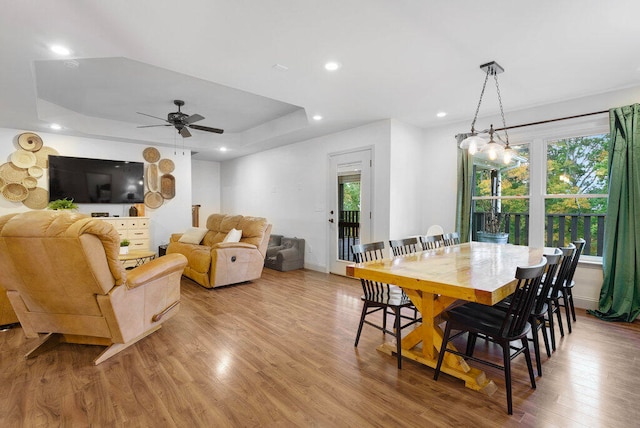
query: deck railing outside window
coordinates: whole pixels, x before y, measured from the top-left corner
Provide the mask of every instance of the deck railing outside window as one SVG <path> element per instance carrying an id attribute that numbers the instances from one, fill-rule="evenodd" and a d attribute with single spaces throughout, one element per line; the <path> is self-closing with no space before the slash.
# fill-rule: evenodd
<path id="1" fill-rule="evenodd" d="M 558 214 L 546 214 L 544 245 L 548 247 L 552 247 L 564 245 L 581 238 L 586 239 L 583 255 L 602 256 L 605 214 Z M 503 213 L 504 219 L 504 232 L 509 233 L 509 243 L 517 245 L 528 245 L 529 219 L 529 213 Z M 472 238 L 476 241 L 476 233 L 484 223 L 485 212 L 475 212 L 473 218 Z"/>

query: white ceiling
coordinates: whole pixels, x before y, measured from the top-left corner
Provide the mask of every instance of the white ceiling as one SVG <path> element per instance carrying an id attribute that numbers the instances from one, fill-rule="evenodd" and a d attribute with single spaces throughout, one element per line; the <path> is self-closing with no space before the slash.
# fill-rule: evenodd
<path id="1" fill-rule="evenodd" d="M 478 65 L 494 59 L 507 70 L 498 77 L 507 119 L 510 111 L 640 85 L 640 2 L 636 0 L 580 0 L 521 2 L 505 0 L 460 0 L 451 2 L 420 0 L 184 0 L 179 2 L 162 0 L 3 1 L 0 22 L 0 126 L 45 132 L 49 122 L 60 121 L 66 134 L 170 146 L 177 143 L 173 128 L 135 128 L 140 125 L 154 124 L 154 119 L 136 114 L 142 112 L 161 117 L 176 109 L 171 100 L 185 99 L 184 113 L 199 113 L 206 118 L 197 124 L 226 129 L 223 135 L 195 131 L 184 143 L 199 159 L 224 160 L 276 146 L 300 141 L 388 117 L 425 128 L 458 121 L 471 122 L 484 76 Z M 73 49 L 70 57 L 62 58 L 47 50 L 55 42 Z M 486 100 L 480 115 L 497 114 L 497 102 Z M 327 60 L 339 61 L 343 68 L 331 74 L 322 67 Z M 275 63 L 288 67 L 288 72 L 274 69 Z M 449 112 L 444 119 L 435 118 L 438 111 Z M 311 119 L 316 113 L 325 117 L 318 123 Z M 217 150 L 223 145 L 230 149 L 224 154 Z"/>

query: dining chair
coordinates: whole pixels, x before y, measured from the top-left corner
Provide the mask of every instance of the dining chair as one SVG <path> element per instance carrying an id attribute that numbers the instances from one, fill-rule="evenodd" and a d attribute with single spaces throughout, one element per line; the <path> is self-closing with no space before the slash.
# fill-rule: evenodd
<path id="1" fill-rule="evenodd" d="M 364 302 L 354 346 L 357 347 L 362 330 L 365 323 L 387 334 L 393 335 L 396 339 L 397 365 L 400 370 L 402 361 L 401 344 L 401 330 L 423 320 L 417 316 L 417 310 L 406 294 L 398 287 L 375 281 L 361 279 L 363 294 L 360 299 Z M 356 262 L 359 263 L 384 259 L 384 242 L 374 242 L 376 243 L 351 245 Z M 382 311 L 382 326 L 368 320 L 366 316 Z M 394 314 L 394 331 L 387 329 L 387 312 L 389 308 Z M 414 317 L 401 314 L 402 308 L 409 308 L 414 310 Z M 402 324 L 403 320 L 407 320 L 406 324 Z"/>
<path id="2" fill-rule="evenodd" d="M 586 242 L 583 238 L 572 242 L 575 245 L 576 249 L 574 253 L 569 271 L 563 283 L 563 286 L 561 290 L 562 306 L 564 306 L 567 320 L 568 330 L 570 334 L 572 331 L 572 324 L 571 320 L 576 321 L 575 308 L 572 290 L 575 284 L 574 277 L 580 257 L 581 257 Z M 571 319 L 570 318 L 570 312 L 571 314 Z"/>
<path id="3" fill-rule="evenodd" d="M 549 328 L 551 340 L 552 350 L 556 351 L 556 341 L 554 320 L 553 316 L 555 313 L 561 337 L 565 337 L 560 308 L 561 306 L 559 301 L 562 297 L 562 288 L 566 278 L 569 274 L 571 265 L 576 248 L 574 244 L 572 243 L 565 247 L 560 247 L 562 254 L 562 259 L 550 291 L 547 296 L 546 300 L 548 311 L 546 320 L 549 324 Z"/>
<path id="4" fill-rule="evenodd" d="M 529 322 L 532 328 L 532 340 L 535 354 L 538 376 L 542 376 L 542 369 L 539 340 L 539 331 L 543 330 L 543 339 L 545 346 L 547 357 L 551 358 L 551 350 L 549 340 L 547 333 L 547 324 L 545 318 L 548 312 L 548 308 L 547 299 L 550 291 L 553 286 L 554 279 L 561 261 L 563 253 L 559 248 L 556 248 L 553 254 L 544 254 L 547 263 L 541 287 L 536 297 L 536 301 L 532 312 L 529 318 Z M 511 303 L 511 296 L 493 306 L 506 311 Z M 469 303 L 469 305 L 479 305 L 475 303 Z"/>
<path id="5" fill-rule="evenodd" d="M 441 348 L 434 376 L 434 380 L 438 379 L 445 353 L 448 352 L 504 371 L 508 414 L 512 413 L 511 360 L 521 353 L 525 356 L 532 388 L 536 388 L 534 373 L 528 344 L 527 335 L 531 328 L 529 317 L 536 302 L 536 298 L 546 266 L 544 258 L 539 264 L 526 267 L 517 267 L 515 275 L 517 282 L 509 307 L 506 311 L 491 306 L 473 307 L 462 305 L 446 311 L 441 315 L 446 324 Z M 501 346 L 503 350 L 503 366 L 490 361 L 473 356 L 473 350 L 475 346 L 475 340 L 478 334 L 482 334 Z M 468 335 L 466 353 L 459 352 L 448 346 L 448 342 L 466 332 Z M 522 346 L 516 347 L 510 343 L 519 340 Z M 460 330 L 455 335 L 451 335 L 451 330 Z"/>
<path id="6" fill-rule="evenodd" d="M 419 237 L 421 245 L 423 250 L 430 250 L 438 248 L 444 246 L 443 235 L 425 235 Z"/>
<path id="7" fill-rule="evenodd" d="M 394 256 L 404 255 L 413 253 L 421 251 L 422 247 L 417 238 L 413 237 L 399 240 L 390 240 L 389 242 Z"/>
<path id="8" fill-rule="evenodd" d="M 460 244 L 460 238 L 458 233 L 456 232 L 453 232 L 445 234 L 443 236 L 444 245 L 447 246 L 456 245 Z"/>
<path id="9" fill-rule="evenodd" d="M 429 227 L 426 234 L 428 236 L 438 235 L 442 235 L 445 233 L 444 232 L 443 228 L 439 225 L 433 225 Z"/>

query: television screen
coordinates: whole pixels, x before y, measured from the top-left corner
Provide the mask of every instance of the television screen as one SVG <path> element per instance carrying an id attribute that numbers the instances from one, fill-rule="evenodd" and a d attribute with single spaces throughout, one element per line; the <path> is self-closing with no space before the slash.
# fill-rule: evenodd
<path id="1" fill-rule="evenodd" d="M 140 203 L 144 202 L 144 187 L 143 183 L 144 165 L 140 162 L 133 162 L 59 156 L 49 155 L 49 201 L 66 198 L 72 199 L 77 203 L 116 203 L 121 204 Z"/>

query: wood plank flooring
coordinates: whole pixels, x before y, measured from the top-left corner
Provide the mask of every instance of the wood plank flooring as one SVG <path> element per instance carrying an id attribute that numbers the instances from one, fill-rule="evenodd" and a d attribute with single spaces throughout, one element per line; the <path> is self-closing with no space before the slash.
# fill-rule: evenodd
<path id="1" fill-rule="evenodd" d="M 359 427 L 376 426 L 417 427 L 446 426 L 618 427 L 639 426 L 640 413 L 640 323 L 624 324 L 602 322 L 580 310 L 572 334 L 564 336 L 550 360 L 543 356 L 543 376 L 537 379 L 537 390 L 530 389 L 523 357 L 515 359 L 513 372 L 514 416 L 507 416 L 503 374 L 490 368 L 484 369 L 499 389 L 491 398 L 465 388 L 462 382 L 444 374 L 435 383 L 432 370 L 405 359 L 402 370 L 397 370 L 395 357 L 375 351 L 384 340 L 381 333 L 365 325 L 358 349 L 353 344 L 361 309 L 359 281 L 305 270 L 284 273 L 265 269 L 262 280 L 209 291 L 183 278 L 181 311 L 158 331 L 97 367 L 91 361 L 101 352 L 101 347 L 65 344 L 32 360 L 22 359 L 35 341 L 26 339 L 20 328 L 0 332 L 0 427 L 95 426 L 228 427 Z M 478 340 L 477 352 L 499 355 L 499 349 Z"/>

